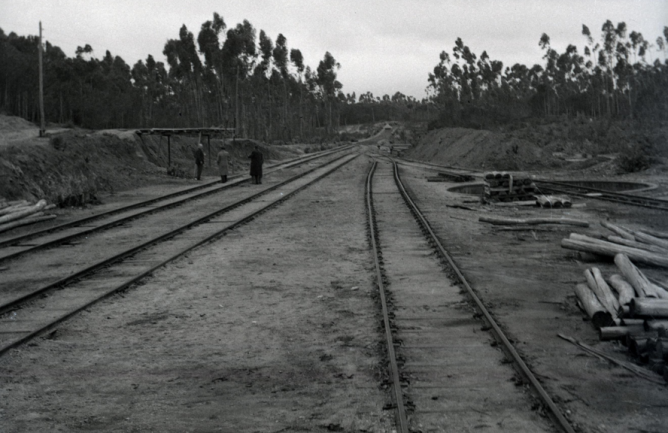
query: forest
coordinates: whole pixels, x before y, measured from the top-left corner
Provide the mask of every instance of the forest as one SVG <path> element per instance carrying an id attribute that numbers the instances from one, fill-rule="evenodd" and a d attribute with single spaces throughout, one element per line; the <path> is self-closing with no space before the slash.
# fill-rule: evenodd
<path id="1" fill-rule="evenodd" d="M 337 80 L 337 72 L 341 66 L 330 52 L 326 52 L 315 68 L 307 66 L 300 49 L 289 47 L 285 36 L 279 33 L 275 40 L 246 20 L 229 29 L 222 16 L 215 12 L 212 18 L 201 25 L 196 37 L 184 24 L 174 39 L 169 39 L 163 48 L 164 62 L 149 55 L 132 66 L 108 51 L 99 59 L 90 45 L 79 46 L 70 58 L 58 47 L 44 42 L 44 101 L 46 122 L 95 129 L 115 128 L 212 126 L 236 128 L 237 135 L 269 142 L 307 140 L 330 135 L 341 125 L 393 120 L 430 121 L 432 127 L 453 126 L 487 128 L 523 119 L 560 116 L 641 121 L 658 125 L 668 119 L 668 71 L 667 52 L 668 26 L 653 43 L 634 31 L 629 32 L 625 24 L 605 21 L 597 38 L 585 24 L 581 30 L 585 44 L 582 55 L 572 43 L 562 54 L 551 47 L 549 35 L 544 34 L 537 40 L 544 53 L 541 64 L 505 66 L 484 51 L 478 56 L 458 37 L 451 52 L 442 51 L 432 73 L 426 73 L 426 96 L 421 101 L 397 92 L 392 95 L 375 96 L 369 92 L 359 95 L 344 93 L 342 83 Z M 0 112 L 39 123 L 38 64 L 39 37 L 6 33 L 0 30 Z"/>

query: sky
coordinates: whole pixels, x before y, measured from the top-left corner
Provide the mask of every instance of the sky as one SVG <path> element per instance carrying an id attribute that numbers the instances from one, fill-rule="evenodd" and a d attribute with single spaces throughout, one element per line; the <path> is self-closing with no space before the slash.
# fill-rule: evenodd
<path id="1" fill-rule="evenodd" d="M 581 33 L 583 23 L 589 27 L 595 39 L 599 40 L 601 26 L 609 18 L 615 25 L 624 20 L 629 31 L 636 30 L 653 44 L 668 24 L 668 0 L 281 0 L 216 0 L 0 0 L 0 27 L 6 34 L 14 32 L 22 36 L 37 35 L 42 21 L 44 39 L 61 48 L 68 56 L 73 57 L 77 46 L 92 45 L 94 57 L 102 58 L 107 50 L 121 57 L 131 66 L 151 54 L 158 61 L 167 61 L 162 53 L 166 40 L 178 38 L 179 30 L 184 23 L 196 38 L 202 23 L 213 18 L 214 11 L 222 16 L 228 28 L 247 20 L 259 31 L 264 30 L 274 42 L 280 32 L 287 38 L 288 49 L 297 48 L 303 53 L 305 64 L 315 69 L 328 50 L 340 64 L 338 78 L 345 94 L 373 92 L 374 96 L 392 95 L 397 92 L 420 99 L 425 98 L 428 75 L 438 63 L 441 50 L 450 53 L 458 36 L 478 56 L 485 50 L 492 60 L 501 60 L 505 66 L 522 63 L 530 66 L 544 61 L 538 42 L 543 32 L 549 36 L 554 49 L 562 53 L 568 44 L 575 44 L 583 54 L 585 39 Z M 664 58 L 657 52 L 653 51 L 650 56 Z"/>

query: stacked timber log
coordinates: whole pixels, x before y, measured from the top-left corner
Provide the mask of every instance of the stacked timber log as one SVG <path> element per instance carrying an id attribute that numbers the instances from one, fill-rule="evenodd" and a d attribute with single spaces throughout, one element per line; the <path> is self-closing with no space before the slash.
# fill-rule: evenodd
<path id="1" fill-rule="evenodd" d="M 16 227 L 35 223 L 56 218 L 55 214 L 47 214 L 44 212 L 56 207 L 54 204 L 48 205 L 45 200 L 41 200 L 34 204 L 32 204 L 25 200 L 18 201 L 0 201 L 0 233 L 10 230 Z"/>
<path id="2" fill-rule="evenodd" d="M 668 383 L 668 319 L 668 291 L 665 283 L 655 281 L 645 275 L 635 264 L 643 263 L 657 266 L 668 267 L 668 233 L 653 231 L 649 233 L 646 229 L 633 230 L 605 222 L 600 223 L 615 234 L 598 239 L 574 233 L 562 241 L 562 247 L 612 256 L 619 272 L 605 278 L 599 269 L 595 267 L 585 270 L 584 276 L 586 283 L 578 283 L 575 288 L 575 293 L 580 305 L 598 331 L 600 340 L 618 340 L 628 348 L 629 352 L 654 371 L 662 375 Z"/>
<path id="3" fill-rule="evenodd" d="M 665 380 L 668 382 L 668 326 L 668 291 L 650 280 L 636 267 L 625 254 L 617 254 L 614 259 L 620 274 L 614 274 L 605 279 L 598 268 L 585 269 L 586 284 L 580 283 L 575 286 L 575 293 L 579 303 L 599 332 L 599 340 L 618 340 L 627 347 L 631 355 L 636 356 L 641 363 L 647 364 L 650 369 L 664 376 Z"/>
<path id="4" fill-rule="evenodd" d="M 570 198 L 565 196 L 541 195 L 536 195 L 536 201 L 538 205 L 544 208 L 568 208 L 572 207 L 572 202 Z"/>
<path id="5" fill-rule="evenodd" d="M 603 237 L 603 239 L 598 239 L 572 232 L 568 239 L 563 239 L 560 245 L 564 248 L 613 257 L 622 252 L 635 262 L 662 267 L 668 267 L 668 233 L 653 231 L 651 235 L 645 229 L 635 230 L 625 228 L 606 222 L 600 223 L 615 234 Z"/>
<path id="6" fill-rule="evenodd" d="M 494 202 L 503 202 L 520 201 L 535 200 L 536 186 L 530 178 L 515 177 L 509 173 L 503 172 L 490 172 L 485 174 L 484 183 L 484 190 L 483 197 L 484 201 L 489 203 Z"/>

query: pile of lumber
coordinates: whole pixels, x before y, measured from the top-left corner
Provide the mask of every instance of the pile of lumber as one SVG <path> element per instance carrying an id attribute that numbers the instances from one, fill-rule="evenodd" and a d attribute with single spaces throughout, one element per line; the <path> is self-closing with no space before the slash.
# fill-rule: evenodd
<path id="1" fill-rule="evenodd" d="M 538 206 L 545 208 L 568 208 L 572 207 L 572 202 L 570 198 L 565 196 L 541 195 L 536 195 L 536 202 Z"/>
<path id="2" fill-rule="evenodd" d="M 668 267 L 668 233 L 645 229 L 633 230 L 625 228 L 606 222 L 601 222 L 602 225 L 611 231 L 613 235 L 603 236 L 601 240 L 572 232 L 568 239 L 563 239 L 560 245 L 564 248 L 613 257 L 621 253 L 626 255 L 635 262 L 662 267 Z"/>
<path id="3" fill-rule="evenodd" d="M 0 233 L 7 231 L 16 227 L 35 223 L 56 218 L 55 214 L 46 214 L 45 212 L 56 207 L 54 204 L 48 205 L 45 200 L 41 200 L 34 204 L 32 204 L 25 200 L 13 201 L 0 200 Z"/>
<path id="4" fill-rule="evenodd" d="M 514 177 L 510 174 L 505 172 L 490 172 L 485 174 L 484 179 L 484 191 L 483 198 L 485 202 L 503 202 L 520 201 L 535 200 L 536 186 L 530 178 L 526 178 Z"/>
<path id="5" fill-rule="evenodd" d="M 618 340 L 628 347 L 629 352 L 656 372 L 663 375 L 668 383 L 668 369 L 665 365 L 668 361 L 668 292 L 666 288 L 646 277 L 624 253 L 616 254 L 614 260 L 619 272 L 605 278 L 599 269 L 595 267 L 584 270 L 585 283 L 576 284 L 575 293 L 580 305 L 598 331 L 600 340 Z"/>

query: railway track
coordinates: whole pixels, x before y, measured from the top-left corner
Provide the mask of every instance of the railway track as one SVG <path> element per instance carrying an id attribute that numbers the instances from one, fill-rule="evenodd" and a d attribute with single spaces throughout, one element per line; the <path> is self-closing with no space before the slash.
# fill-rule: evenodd
<path id="1" fill-rule="evenodd" d="M 541 193 L 550 194 L 563 194 L 590 199 L 596 199 L 628 205 L 637 206 L 659 210 L 668 210 L 668 200 L 666 200 L 643 196 L 630 193 L 616 192 L 604 189 L 584 186 L 574 183 L 556 181 L 545 179 L 535 179 L 534 181 L 539 187 Z M 413 160 L 404 160 L 401 162 L 407 164 L 427 166 L 431 169 L 447 169 L 470 175 L 481 180 L 484 178 L 484 173 L 475 171 L 463 169 L 451 166 L 439 165 Z"/>
<path id="2" fill-rule="evenodd" d="M 0 241 L 0 263 L 43 249 L 61 245 L 103 230 L 127 223 L 133 220 L 171 209 L 208 196 L 219 193 L 241 184 L 248 183 L 250 178 L 243 176 L 237 176 L 224 185 L 217 181 L 208 183 L 128 205 L 59 225 L 34 231 Z M 266 174 L 299 166 L 349 149 L 353 146 L 345 146 L 332 150 L 318 153 L 307 157 L 290 160 L 270 167 Z"/>
<path id="3" fill-rule="evenodd" d="M 402 184 L 396 163 L 383 161 L 372 167 L 367 177 L 366 194 L 369 230 L 375 259 L 377 283 L 379 290 L 387 350 L 389 379 L 388 384 L 392 390 L 398 432 L 421 431 L 468 431 L 477 428 L 488 428 L 528 432 L 550 431 L 554 429 L 534 410 L 541 407 L 562 431 L 573 432 L 572 428 L 533 374 L 458 268 Z"/>
<path id="4" fill-rule="evenodd" d="M 625 193 L 608 191 L 603 189 L 589 187 L 562 182 L 543 180 L 534 180 L 542 192 L 564 194 L 586 198 L 593 198 L 623 204 L 668 211 L 668 201 L 654 198 Z"/>
<path id="5" fill-rule="evenodd" d="M 83 268 L 73 270 L 66 276 L 37 288 L 31 285 L 31 276 L 26 274 L 24 284 L 12 286 L 1 293 L 0 304 L 0 356 L 11 349 L 27 342 L 101 300 L 128 288 L 161 267 L 200 246 L 218 238 L 238 226 L 248 222 L 281 203 L 355 159 L 359 155 L 346 155 L 303 172 L 263 190 L 212 210 L 195 219 L 187 218 L 159 235 L 128 247 L 116 243 L 116 249 L 110 248 L 103 257 Z"/>

